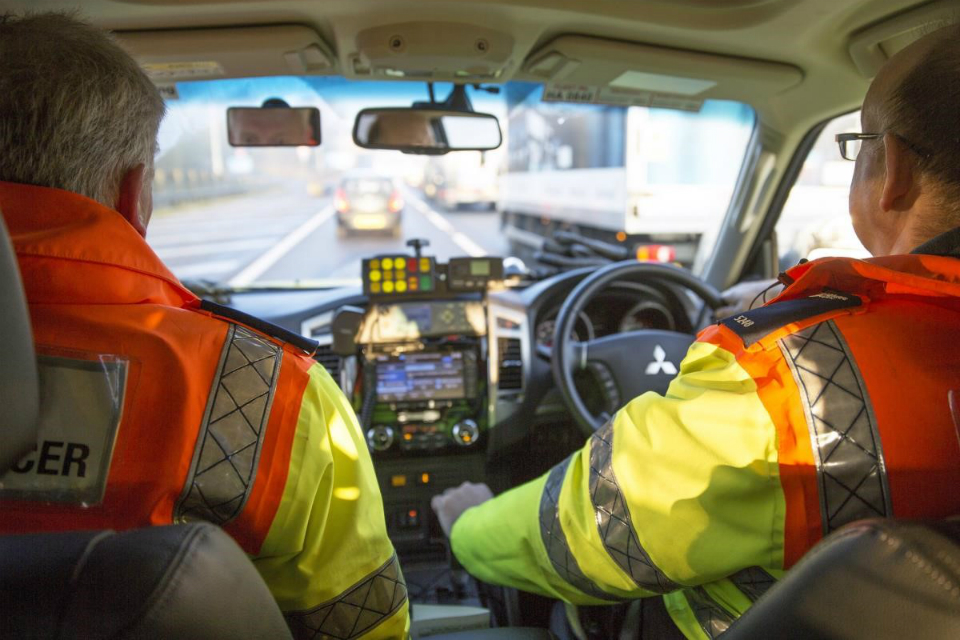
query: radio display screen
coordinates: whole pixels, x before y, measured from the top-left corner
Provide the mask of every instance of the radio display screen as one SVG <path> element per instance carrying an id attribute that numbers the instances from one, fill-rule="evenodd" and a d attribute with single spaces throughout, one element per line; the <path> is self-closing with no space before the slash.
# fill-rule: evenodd
<path id="1" fill-rule="evenodd" d="M 380 355 L 376 357 L 376 388 L 377 400 L 381 402 L 397 402 L 421 400 L 445 400 L 462 399 L 467 397 L 464 356 L 463 351 L 451 351 L 447 352 L 425 352 L 404 354 L 397 356 Z"/>

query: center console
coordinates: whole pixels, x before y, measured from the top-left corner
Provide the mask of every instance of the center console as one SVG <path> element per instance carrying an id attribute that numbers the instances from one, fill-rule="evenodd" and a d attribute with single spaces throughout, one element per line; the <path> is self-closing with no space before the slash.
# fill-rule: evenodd
<path id="1" fill-rule="evenodd" d="M 489 281 L 502 277 L 502 263 L 491 258 L 453 260 L 449 265 L 438 265 L 431 257 L 383 256 L 363 261 L 364 287 L 370 301 L 356 332 L 359 371 L 353 398 L 374 462 L 384 502 L 388 531 L 396 548 L 407 559 L 444 553 L 443 535 L 430 508 L 430 498 L 465 481 L 484 482 L 485 447 L 488 425 L 486 291 Z"/>

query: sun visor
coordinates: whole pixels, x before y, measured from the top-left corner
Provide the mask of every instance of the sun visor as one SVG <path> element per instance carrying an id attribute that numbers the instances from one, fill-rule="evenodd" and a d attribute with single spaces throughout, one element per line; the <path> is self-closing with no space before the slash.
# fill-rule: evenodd
<path id="1" fill-rule="evenodd" d="M 893 18 L 868 27 L 854 34 L 850 39 L 849 46 L 850 55 L 861 74 L 867 78 L 873 78 L 884 64 L 894 55 L 927 33 L 943 26 L 956 22 L 958 17 L 956 0 L 941 0 L 907 12 L 899 14 Z"/>
<path id="2" fill-rule="evenodd" d="M 802 70 L 790 65 L 576 35 L 565 35 L 552 41 L 529 56 L 516 78 L 545 83 L 544 100 L 604 104 L 664 107 L 695 111 L 708 99 L 760 100 L 781 92 L 800 83 L 803 78 Z"/>
<path id="3" fill-rule="evenodd" d="M 184 81 L 244 77 L 291 75 L 328 75 L 336 72 L 336 59 L 327 45 L 313 29 L 299 25 L 279 25 L 275 26 L 191 30 L 135 31 L 120 32 L 116 34 L 122 46 L 130 52 L 156 84 L 162 86 Z"/>

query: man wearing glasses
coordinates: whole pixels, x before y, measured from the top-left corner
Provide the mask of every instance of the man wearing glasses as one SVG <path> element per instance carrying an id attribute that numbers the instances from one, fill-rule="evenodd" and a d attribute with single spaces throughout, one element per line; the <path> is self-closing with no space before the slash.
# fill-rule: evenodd
<path id="1" fill-rule="evenodd" d="M 854 229 L 874 259 L 827 258 L 796 266 L 780 278 L 784 289 L 772 304 L 732 315 L 700 333 L 665 396 L 647 392 L 624 407 L 578 451 L 540 478 L 491 500 L 487 487 L 469 484 L 434 498 L 434 506 L 459 561 L 476 577 L 578 604 L 605 604 L 643 598 L 642 637 L 716 638 L 819 539 L 852 521 L 870 517 L 937 518 L 960 514 L 960 449 L 947 398 L 960 387 L 960 127 L 960 27 L 952 26 L 924 37 L 892 58 L 872 83 L 862 107 L 862 132 L 837 136 L 842 156 L 856 162 L 849 202 Z"/>

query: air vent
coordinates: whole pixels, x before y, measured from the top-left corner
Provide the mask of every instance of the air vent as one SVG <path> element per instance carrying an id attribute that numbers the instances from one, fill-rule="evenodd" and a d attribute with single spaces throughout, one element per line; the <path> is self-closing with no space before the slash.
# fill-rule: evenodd
<path id="1" fill-rule="evenodd" d="M 514 338 L 498 338 L 499 367 L 499 378 L 498 387 L 500 391 L 521 390 L 523 385 L 523 365 L 520 339 Z"/>
<path id="2" fill-rule="evenodd" d="M 335 381 L 340 385 L 340 374 L 342 363 L 342 357 L 333 353 L 331 345 L 322 345 L 316 350 L 315 358 L 328 372 Z"/>

